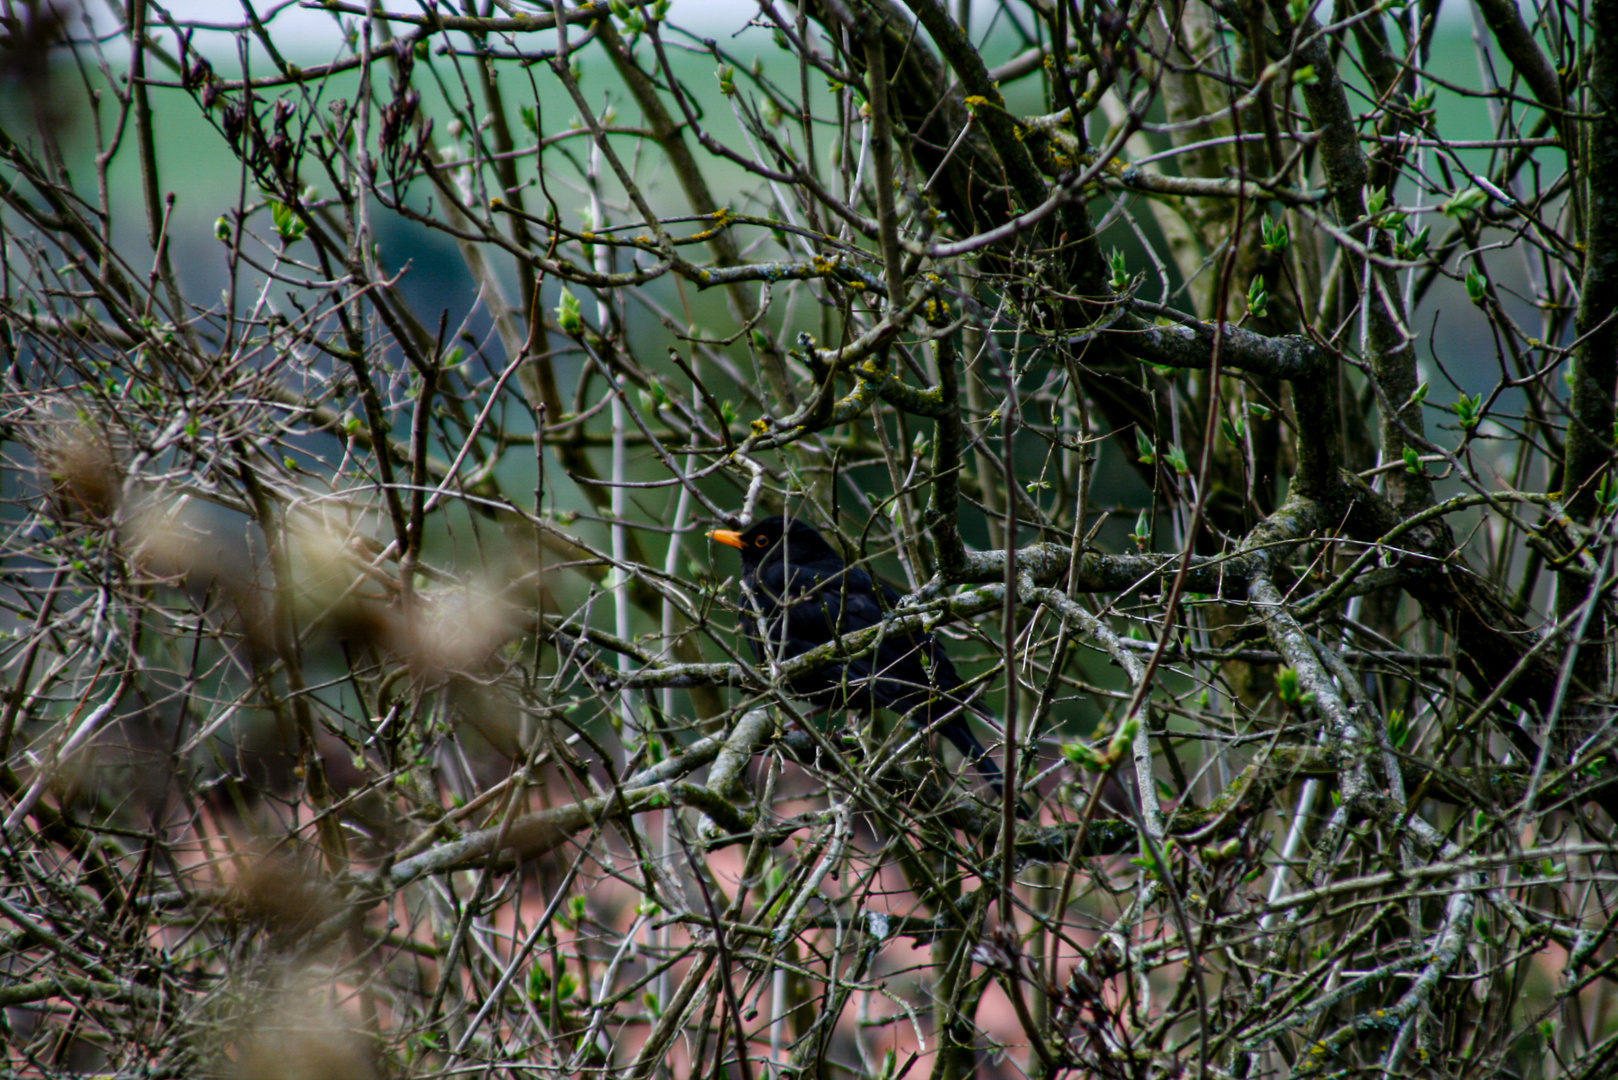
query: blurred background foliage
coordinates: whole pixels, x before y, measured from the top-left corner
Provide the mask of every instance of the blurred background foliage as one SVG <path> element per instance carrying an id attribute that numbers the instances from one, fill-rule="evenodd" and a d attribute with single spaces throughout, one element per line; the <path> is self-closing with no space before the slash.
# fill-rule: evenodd
<path id="1" fill-rule="evenodd" d="M 1604 266 L 1618 264 L 1610 5 L 1380 4 L 807 0 L 802 4 L 126 3 L 10 3 L 0 18 L 1 451 L 0 956 L 8 1067 L 22 1075 L 353 1077 L 481 1071 L 608 1076 L 1605 1076 L 1618 1049 L 1611 972 L 1613 376 Z M 810 519 L 907 596 L 883 633 L 937 632 L 980 693 L 978 727 L 1016 782 L 1002 798 L 896 718 L 813 714 L 736 635 L 738 562 L 703 536 L 783 510 Z"/>

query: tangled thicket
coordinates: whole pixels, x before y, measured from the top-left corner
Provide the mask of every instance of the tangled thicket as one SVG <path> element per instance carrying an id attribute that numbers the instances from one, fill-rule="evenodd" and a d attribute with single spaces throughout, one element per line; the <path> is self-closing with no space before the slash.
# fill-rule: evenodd
<path id="1" fill-rule="evenodd" d="M 267 5 L 188 24 L 149 0 L 129 0 L 113 17 L 21 2 L 0 19 L 0 446 L 4 455 L 0 604 L 0 948 L 7 1070 L 30 1075 L 819 1077 L 1610 1076 L 1618 1066 L 1615 964 L 1614 405 L 1618 358 L 1618 5 L 1471 0 L 1472 32 L 1405 0 L 1082 0 L 764 0 L 711 37 L 681 29 L 686 2 Z M 758 665 L 735 635 L 737 564 L 702 536 L 785 510 L 814 522 L 907 594 L 886 623 L 780 665 Z M 982 732 L 1012 779 L 1001 799 L 899 717 L 820 715 L 780 690 L 793 675 L 922 627 L 942 636 L 999 728 Z M 293 18 L 333 28 L 316 63 Z"/>

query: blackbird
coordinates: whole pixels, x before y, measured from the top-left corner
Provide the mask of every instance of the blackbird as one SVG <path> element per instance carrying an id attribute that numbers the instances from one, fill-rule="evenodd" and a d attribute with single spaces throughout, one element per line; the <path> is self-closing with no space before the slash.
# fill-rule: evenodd
<path id="1" fill-rule="evenodd" d="M 789 660 L 844 635 L 880 624 L 902 594 L 861 567 L 850 567 L 813 526 L 791 518 L 772 515 L 744 531 L 713 530 L 708 537 L 739 550 L 743 564 L 741 634 L 749 639 L 760 662 Z M 790 680 L 790 691 L 821 708 L 846 708 L 867 712 L 883 707 L 943 734 L 973 763 L 998 795 L 1002 790 L 1002 771 L 973 733 L 965 717 L 972 707 L 958 694 L 963 680 L 934 635 L 893 632 L 881 636 L 874 650 L 856 659 L 838 660 Z"/>

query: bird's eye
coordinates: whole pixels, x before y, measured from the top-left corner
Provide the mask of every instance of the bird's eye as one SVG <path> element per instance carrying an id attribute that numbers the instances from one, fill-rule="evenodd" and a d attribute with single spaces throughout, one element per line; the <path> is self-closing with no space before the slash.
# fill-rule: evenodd
<path id="1" fill-rule="evenodd" d="M 754 544 L 759 547 L 764 547 L 768 546 L 768 538 L 762 535 L 757 537 Z"/>

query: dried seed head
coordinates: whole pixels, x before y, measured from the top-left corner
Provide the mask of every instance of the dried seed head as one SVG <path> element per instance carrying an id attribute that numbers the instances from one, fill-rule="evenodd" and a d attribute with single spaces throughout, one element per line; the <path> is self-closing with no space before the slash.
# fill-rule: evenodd
<path id="1" fill-rule="evenodd" d="M 249 863 L 238 878 L 232 890 L 233 907 L 244 921 L 261 925 L 271 932 L 282 935 L 302 935 L 340 912 L 341 904 L 335 892 L 311 872 L 309 868 L 284 855 L 267 855 Z"/>
<path id="2" fill-rule="evenodd" d="M 309 981 L 311 985 L 287 989 L 272 995 L 251 1012 L 252 1022 L 236 1039 L 237 1059 L 221 1072 L 235 1080 L 376 1080 L 380 1075 L 374 1049 L 358 1030 L 358 1025 L 349 1023 L 341 1010 L 330 1008 L 330 991 Z"/>
<path id="3" fill-rule="evenodd" d="M 42 436 L 34 447 L 44 486 L 53 511 L 59 520 L 83 523 L 105 522 L 115 514 L 122 500 L 124 471 L 109 436 L 94 422 L 82 417 L 52 421 L 43 426 Z"/>

